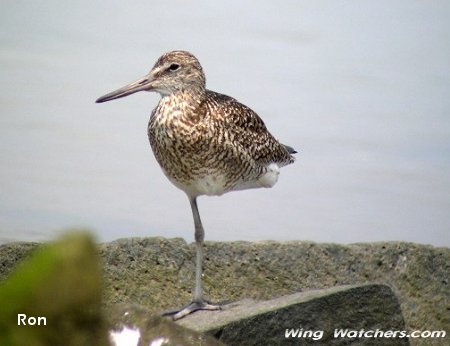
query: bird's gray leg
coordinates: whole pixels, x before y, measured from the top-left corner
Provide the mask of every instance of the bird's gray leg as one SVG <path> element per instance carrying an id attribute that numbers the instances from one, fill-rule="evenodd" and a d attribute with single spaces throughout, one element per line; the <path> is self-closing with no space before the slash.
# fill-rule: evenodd
<path id="1" fill-rule="evenodd" d="M 195 228 L 196 256 L 196 264 L 195 287 L 193 299 L 192 303 L 191 303 L 173 315 L 173 320 L 179 319 L 189 314 L 198 310 L 219 310 L 221 306 L 210 304 L 203 299 L 202 286 L 202 276 L 203 254 L 204 231 L 200 217 L 197 204 L 196 197 L 189 197 L 190 204 L 192 210 Z"/>
<path id="2" fill-rule="evenodd" d="M 197 204 L 196 198 L 189 198 L 190 202 L 194 220 L 195 230 L 196 254 L 196 265 L 195 286 L 194 297 L 193 302 L 197 302 L 201 303 L 203 301 L 202 282 L 203 255 L 203 245 L 205 232 L 204 231 L 200 217 Z"/>

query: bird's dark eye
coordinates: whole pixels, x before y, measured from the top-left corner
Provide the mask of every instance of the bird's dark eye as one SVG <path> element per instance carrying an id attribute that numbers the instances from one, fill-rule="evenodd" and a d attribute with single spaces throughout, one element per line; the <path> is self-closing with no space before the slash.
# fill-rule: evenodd
<path id="1" fill-rule="evenodd" d="M 174 63 L 169 66 L 169 70 L 174 71 L 178 70 L 180 67 L 180 65 L 175 63 Z"/>

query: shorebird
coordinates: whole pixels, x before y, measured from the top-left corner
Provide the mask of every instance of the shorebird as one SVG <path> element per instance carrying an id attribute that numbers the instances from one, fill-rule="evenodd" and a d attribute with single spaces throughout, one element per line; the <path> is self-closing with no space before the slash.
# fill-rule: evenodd
<path id="1" fill-rule="evenodd" d="M 295 151 L 292 147 L 282 144 L 271 135 L 260 117 L 252 110 L 231 97 L 206 89 L 204 72 L 197 58 L 187 51 L 172 51 L 162 55 L 147 75 L 130 84 L 96 99 L 97 104 L 119 98 L 141 91 L 152 91 L 160 93 L 161 98 L 156 108 L 152 111 L 148 126 L 148 135 L 151 147 L 158 163 L 169 180 L 177 187 L 186 193 L 191 206 L 195 228 L 196 262 L 195 286 L 192 303 L 172 313 L 173 319 L 178 319 L 198 310 L 218 310 L 221 306 L 210 303 L 203 298 L 201 277 L 202 272 L 204 232 L 197 204 L 197 197 L 202 195 L 219 196 L 230 191 L 273 186 L 277 181 L 280 167 L 293 163 Z"/>

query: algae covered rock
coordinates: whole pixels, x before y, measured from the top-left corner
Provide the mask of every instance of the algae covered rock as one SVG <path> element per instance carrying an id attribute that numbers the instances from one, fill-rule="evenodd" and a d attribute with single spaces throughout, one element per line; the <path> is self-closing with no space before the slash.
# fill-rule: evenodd
<path id="1" fill-rule="evenodd" d="M 84 233 L 73 233 L 54 243 L 40 247 L 25 261 L 19 264 L 6 280 L 0 284 L 0 345 L 27 345 L 31 346 L 58 345 L 108 345 L 106 329 L 102 325 L 100 310 L 101 302 L 101 274 L 96 247 L 90 236 Z"/>

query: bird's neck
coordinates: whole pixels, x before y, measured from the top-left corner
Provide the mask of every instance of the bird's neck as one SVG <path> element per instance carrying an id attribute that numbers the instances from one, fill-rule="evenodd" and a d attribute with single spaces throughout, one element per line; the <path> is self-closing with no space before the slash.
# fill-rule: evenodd
<path id="1" fill-rule="evenodd" d="M 206 90 L 204 89 L 201 91 L 195 91 L 189 90 L 181 91 L 162 96 L 160 102 L 155 110 L 155 114 L 159 121 L 170 122 L 177 119 L 184 119 L 187 121 L 197 113 L 196 111 L 206 99 Z"/>
<path id="2" fill-rule="evenodd" d="M 207 96 L 206 91 L 203 87 L 202 89 L 189 89 L 175 92 L 168 95 L 163 96 L 160 102 L 164 103 L 166 105 L 177 107 L 181 109 L 196 109 L 203 103 Z"/>

